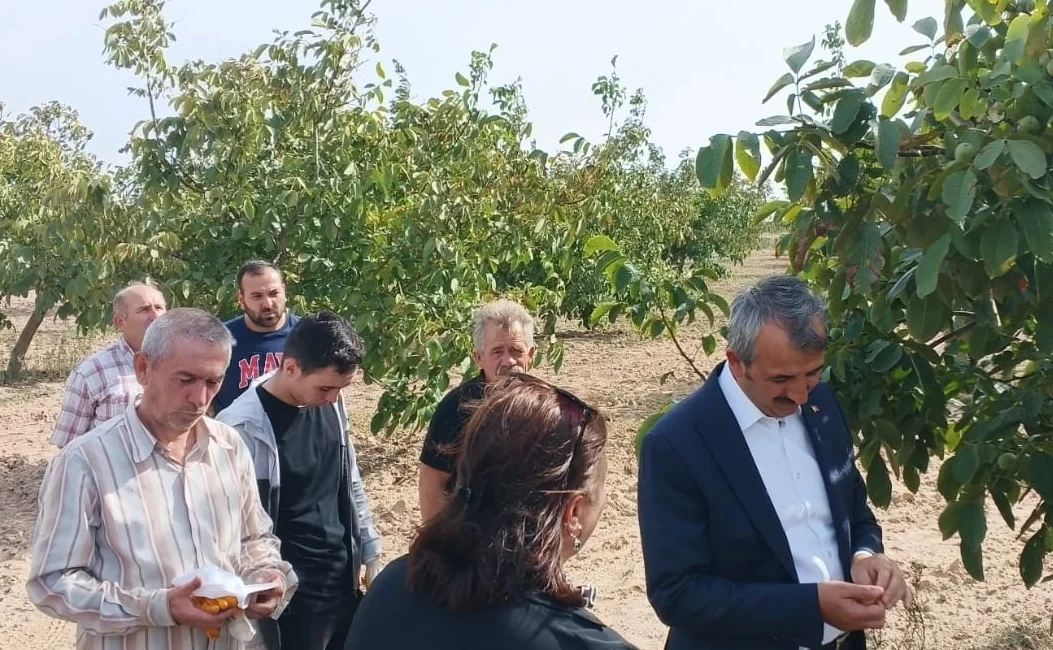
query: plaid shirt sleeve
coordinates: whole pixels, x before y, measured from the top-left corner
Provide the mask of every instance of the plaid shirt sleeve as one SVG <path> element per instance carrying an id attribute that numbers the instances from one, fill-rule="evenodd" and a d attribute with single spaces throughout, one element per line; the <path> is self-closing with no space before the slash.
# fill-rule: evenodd
<path id="1" fill-rule="evenodd" d="M 78 367 L 73 371 L 67 381 L 60 410 L 55 427 L 50 438 L 51 443 L 61 448 L 77 437 L 90 430 L 96 407 L 96 401 L 89 388 L 88 382 Z"/>

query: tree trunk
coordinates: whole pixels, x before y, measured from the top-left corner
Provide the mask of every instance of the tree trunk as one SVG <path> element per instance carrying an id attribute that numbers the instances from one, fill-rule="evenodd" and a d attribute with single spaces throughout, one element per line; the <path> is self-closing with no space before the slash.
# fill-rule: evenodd
<path id="1" fill-rule="evenodd" d="M 38 305 L 34 310 L 25 326 L 22 330 L 12 350 L 7 367 L 6 376 L 7 380 L 18 380 L 21 374 L 24 359 L 33 338 L 46 315 L 47 310 Z"/>

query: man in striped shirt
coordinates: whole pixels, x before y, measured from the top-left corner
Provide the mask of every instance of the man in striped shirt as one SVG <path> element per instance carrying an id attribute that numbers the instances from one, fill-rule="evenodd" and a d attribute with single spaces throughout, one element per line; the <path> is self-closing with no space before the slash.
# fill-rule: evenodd
<path id="1" fill-rule="evenodd" d="M 166 311 L 166 303 L 163 295 L 157 288 L 143 283 L 134 283 L 120 290 L 113 299 L 113 323 L 121 333 L 120 337 L 110 345 L 81 362 L 68 378 L 59 415 L 50 439 L 52 443 L 60 448 L 103 423 L 123 413 L 131 401 L 142 392 L 133 367 L 133 355 L 141 348 L 145 333 L 150 324 Z"/>
<path id="2" fill-rule="evenodd" d="M 133 363 L 144 392 L 122 414 L 67 445 L 51 462 L 43 479 L 27 590 L 30 600 L 46 614 L 77 623 L 77 650 L 241 650 L 246 644 L 231 637 L 226 625 L 234 611 L 211 615 L 193 606 L 190 595 L 201 584 L 196 580 L 179 589 L 172 586 L 175 578 L 209 564 L 238 575 L 247 583 L 277 582 L 279 586 L 257 595 L 245 613 L 250 618 L 277 617 L 295 590 L 297 579 L 290 564 L 282 560 L 271 522 L 259 500 L 252 461 L 248 449 L 234 430 L 203 416 L 222 381 L 231 354 L 232 336 L 213 315 L 194 309 L 174 309 L 153 322 Z M 205 629 L 224 628 L 219 640 L 209 643 Z"/>

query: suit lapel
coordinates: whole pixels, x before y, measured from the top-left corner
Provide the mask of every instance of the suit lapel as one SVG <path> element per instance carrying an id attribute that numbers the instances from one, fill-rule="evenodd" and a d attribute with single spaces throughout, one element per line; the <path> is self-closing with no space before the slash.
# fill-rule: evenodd
<path id="1" fill-rule="evenodd" d="M 756 528 L 780 562 L 796 580 L 797 575 L 787 539 L 742 432 L 721 389 L 717 380 L 723 368 L 723 363 L 716 367 L 703 390 L 711 392 L 710 398 L 703 402 L 716 407 L 709 410 L 706 424 L 699 423 L 709 431 L 702 431 L 703 438 L 717 462 L 718 466 Z"/>
<path id="2" fill-rule="evenodd" d="M 818 406 L 810 402 L 801 409 L 802 419 L 815 455 L 827 495 L 833 524 L 838 544 L 841 561 L 845 575 L 849 575 L 850 565 L 849 523 L 839 493 L 835 491 L 831 478 L 834 473 L 838 471 L 838 459 L 832 456 L 830 445 L 824 444 L 825 425 Z"/>

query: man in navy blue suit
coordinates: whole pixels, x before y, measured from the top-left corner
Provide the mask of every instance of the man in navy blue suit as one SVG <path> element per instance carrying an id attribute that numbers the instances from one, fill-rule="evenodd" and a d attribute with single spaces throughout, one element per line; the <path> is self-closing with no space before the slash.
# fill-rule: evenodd
<path id="1" fill-rule="evenodd" d="M 649 600 L 661 620 L 670 627 L 666 650 L 794 650 L 801 648 L 860 650 L 866 647 L 863 630 L 883 627 L 886 611 L 909 595 L 899 568 L 883 554 L 881 530 L 867 502 L 866 487 L 855 465 L 849 427 L 833 391 L 820 380 L 828 338 L 824 304 L 798 278 L 774 275 L 743 291 L 732 304 L 728 328 L 727 362 L 719 365 L 703 386 L 663 417 L 642 444 L 639 478 L 639 514 Z"/>

